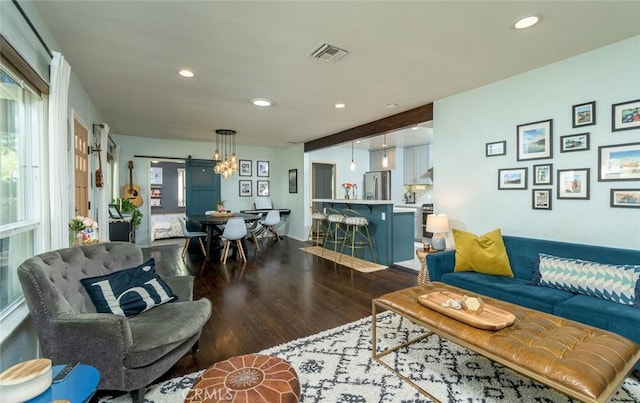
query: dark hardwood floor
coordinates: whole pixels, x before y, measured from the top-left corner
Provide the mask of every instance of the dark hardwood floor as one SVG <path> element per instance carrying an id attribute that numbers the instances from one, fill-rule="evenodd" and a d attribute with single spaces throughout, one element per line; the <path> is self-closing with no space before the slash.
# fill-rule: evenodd
<path id="1" fill-rule="evenodd" d="M 213 307 L 212 316 L 203 330 L 200 340 L 200 352 L 184 356 L 161 380 L 183 375 L 208 367 L 217 362 L 236 355 L 252 353 L 302 337 L 310 335 L 371 315 L 371 300 L 379 295 L 416 284 L 417 273 L 396 268 L 392 268 L 372 273 L 362 273 L 306 253 L 300 250 L 305 244 L 287 237 L 278 242 L 272 238 L 261 241 L 261 252 L 256 253 L 253 244 L 248 243 L 247 250 L 248 263 L 230 259 L 225 266 L 216 261 L 204 261 L 195 243 L 184 260 L 179 256 L 183 245 L 169 245 L 144 249 L 145 258 L 155 257 L 157 271 L 162 275 L 195 275 L 194 298 L 206 297 L 210 299 Z"/>

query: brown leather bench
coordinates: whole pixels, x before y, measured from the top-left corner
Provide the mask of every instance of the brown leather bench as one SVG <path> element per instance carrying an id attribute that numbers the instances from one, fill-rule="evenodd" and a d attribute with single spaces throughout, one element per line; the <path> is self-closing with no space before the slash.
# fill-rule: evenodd
<path id="1" fill-rule="evenodd" d="M 586 402 L 605 402 L 629 374 L 640 359 L 640 346 L 622 336 L 603 330 L 555 316 L 483 296 L 483 301 L 514 314 L 517 318 L 512 325 L 497 331 L 482 330 L 465 324 L 421 305 L 418 301 L 418 296 L 435 291 L 446 291 L 466 294 L 470 296 L 477 295 L 442 283 L 434 282 L 409 288 L 386 294 L 372 301 L 373 329 L 373 358 L 409 382 L 424 394 L 438 400 L 378 358 L 396 350 L 399 346 L 378 353 L 376 345 L 376 317 L 378 308 L 390 310 L 437 334 L 548 386 Z M 421 336 L 402 345 L 407 345 L 428 335 Z"/>

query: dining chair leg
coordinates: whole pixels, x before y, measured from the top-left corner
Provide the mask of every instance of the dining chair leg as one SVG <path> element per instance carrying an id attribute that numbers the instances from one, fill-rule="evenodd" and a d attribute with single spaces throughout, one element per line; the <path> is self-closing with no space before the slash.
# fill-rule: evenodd
<path id="1" fill-rule="evenodd" d="M 221 257 L 221 261 L 224 263 L 222 264 L 226 264 L 227 257 L 229 249 L 230 243 L 231 242 L 227 240 L 225 243 L 222 256 Z"/>
<path id="2" fill-rule="evenodd" d="M 189 237 L 185 238 L 185 243 L 181 253 L 181 258 L 182 256 L 183 260 L 187 252 L 190 239 L 191 238 L 187 238 Z"/>
<path id="3" fill-rule="evenodd" d="M 236 240 L 237 252 L 241 259 L 245 262 L 247 262 L 246 256 L 245 255 L 244 250 L 242 246 L 241 240 Z"/>
<path id="4" fill-rule="evenodd" d="M 252 234 L 252 239 L 255 246 L 258 252 L 262 251 L 260 249 L 260 248 L 257 237 L 256 236 L 255 234 L 256 233 Z"/>
<path id="5" fill-rule="evenodd" d="M 204 244 L 201 237 L 198 237 L 199 243 L 201 247 L 203 254 L 206 259 L 207 256 L 207 252 Z"/>

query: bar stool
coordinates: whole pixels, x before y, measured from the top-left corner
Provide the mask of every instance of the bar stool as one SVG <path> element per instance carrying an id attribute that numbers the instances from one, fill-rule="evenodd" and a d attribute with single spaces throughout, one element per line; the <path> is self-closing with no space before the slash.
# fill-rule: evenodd
<path id="1" fill-rule="evenodd" d="M 343 226 L 346 218 L 340 211 L 330 208 L 326 208 L 327 224 L 327 230 L 324 238 L 322 255 L 324 255 L 328 243 L 333 244 L 333 250 L 337 253 L 338 245 L 342 244 L 344 241 L 345 230 Z"/>
<path id="2" fill-rule="evenodd" d="M 314 244 L 320 245 L 324 243 L 325 229 L 325 223 L 327 219 L 326 215 L 312 206 L 310 207 L 312 221 L 307 241 L 310 241 Z"/>
<path id="3" fill-rule="evenodd" d="M 349 209 L 343 210 L 345 218 L 345 234 L 342 245 L 339 261 L 341 260 L 344 253 L 345 246 L 351 249 L 351 256 L 356 257 L 355 249 L 362 249 L 362 256 L 364 256 L 364 248 L 369 247 L 373 258 L 373 261 L 376 262 L 376 255 L 373 246 L 368 226 L 368 219 L 356 211 Z"/>

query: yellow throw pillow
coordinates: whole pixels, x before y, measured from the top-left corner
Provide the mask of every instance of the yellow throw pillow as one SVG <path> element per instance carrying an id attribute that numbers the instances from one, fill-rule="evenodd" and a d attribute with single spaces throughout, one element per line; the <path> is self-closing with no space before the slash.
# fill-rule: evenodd
<path id="1" fill-rule="evenodd" d="M 453 234 L 456 247 L 454 272 L 474 271 L 480 273 L 491 275 L 497 275 L 513 277 L 513 275 L 506 252 L 500 229 L 496 229 L 486 234 L 480 236 L 453 228 Z"/>

